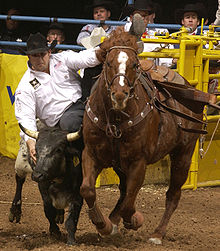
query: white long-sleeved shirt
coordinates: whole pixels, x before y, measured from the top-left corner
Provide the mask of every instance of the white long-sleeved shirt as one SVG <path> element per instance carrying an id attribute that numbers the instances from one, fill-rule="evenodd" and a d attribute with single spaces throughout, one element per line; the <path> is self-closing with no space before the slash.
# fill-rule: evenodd
<path id="1" fill-rule="evenodd" d="M 81 79 L 77 71 L 82 68 L 93 67 L 100 63 L 97 58 L 95 52 L 96 48 L 94 49 L 85 50 L 78 53 L 70 50 L 55 54 L 51 54 L 49 65 L 50 70 L 50 74 L 32 70 L 29 66 L 22 78 L 15 92 L 15 114 L 17 119 L 25 128 L 36 131 L 37 130 L 36 123 L 36 117 L 37 117 L 48 126 L 52 127 L 56 125 L 66 109 L 70 107 L 72 103 L 76 102 L 77 100 L 81 98 Z M 30 138 L 22 133 L 21 132 L 21 136 L 26 141 Z"/>

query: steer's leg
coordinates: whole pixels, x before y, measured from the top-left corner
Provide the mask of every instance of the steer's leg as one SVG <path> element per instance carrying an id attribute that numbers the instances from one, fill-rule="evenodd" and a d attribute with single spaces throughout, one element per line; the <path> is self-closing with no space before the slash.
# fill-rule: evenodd
<path id="1" fill-rule="evenodd" d="M 20 141 L 20 146 L 18 154 L 15 163 L 15 168 L 16 176 L 15 174 L 16 184 L 16 190 L 14 198 L 10 210 L 9 217 L 9 221 L 12 222 L 15 220 L 16 223 L 20 222 L 22 211 L 21 207 L 22 205 L 22 190 L 26 177 L 28 173 L 32 173 L 32 169 L 28 161 L 28 152 L 26 142 L 23 140 Z"/>
<path id="2" fill-rule="evenodd" d="M 73 197 L 73 202 L 70 204 L 69 211 L 67 219 L 65 223 L 65 227 L 68 233 L 68 237 L 67 244 L 69 245 L 73 245 L 76 243 L 75 238 L 75 233 L 77 229 L 77 226 L 80 213 L 83 203 L 83 199 L 80 193 L 80 187 L 82 183 L 82 172 L 81 161 L 77 166 L 72 168 L 72 178 L 73 176 L 72 182 L 74 198 Z"/>
<path id="3" fill-rule="evenodd" d="M 81 196 L 85 199 L 87 204 L 89 208 L 89 216 L 91 220 L 96 227 L 100 234 L 105 235 L 107 235 L 111 233 L 113 228 L 111 223 L 109 219 L 102 214 L 96 202 L 96 196 L 95 185 L 96 179 L 98 175 L 101 171 L 101 169 L 99 170 L 95 169 L 95 164 L 93 159 L 88 155 L 87 151 L 87 147 L 85 147 L 82 156 L 83 177 L 83 181 L 80 190 Z"/>
<path id="4" fill-rule="evenodd" d="M 133 162 L 130 164 L 127 170 L 127 177 L 126 181 L 127 185 L 126 194 L 124 199 L 120 207 L 120 212 L 125 228 L 136 230 L 140 227 L 142 226 L 144 220 L 142 214 L 138 211 L 136 211 L 135 206 L 135 201 L 138 193 L 143 183 L 145 175 L 145 161 L 146 160 L 142 159 L 141 160 Z"/>
<path id="5" fill-rule="evenodd" d="M 51 235 L 55 236 L 56 238 L 60 238 L 61 234 L 61 233 L 57 224 L 55 220 L 57 215 L 57 211 L 56 208 L 53 207 L 51 199 L 49 195 L 48 191 L 50 184 L 48 181 L 40 181 L 38 184 L 39 190 L 41 194 L 43 202 L 45 215 L 48 220 L 50 224 L 49 230 Z"/>
<path id="6" fill-rule="evenodd" d="M 67 219 L 65 223 L 65 227 L 68 233 L 68 237 L 67 242 L 68 245 L 73 245 L 76 243 L 75 236 L 75 235 L 77 228 L 78 221 L 80 213 L 83 203 L 83 199 L 79 193 L 78 191 L 77 196 L 75 196 L 74 202 L 70 205 Z"/>
<path id="7" fill-rule="evenodd" d="M 10 209 L 9 217 L 9 221 L 12 222 L 15 220 L 16 223 L 20 222 L 22 212 L 21 208 L 22 202 L 22 188 L 25 181 L 25 176 L 24 178 L 20 178 L 16 173 L 15 177 L 16 181 L 16 190 L 15 195 L 13 200 L 12 205 Z"/>
<path id="8" fill-rule="evenodd" d="M 177 207 L 181 196 L 181 188 L 182 186 L 185 182 L 187 178 L 190 165 L 192 156 L 194 149 L 195 145 L 193 141 L 190 146 L 184 147 L 185 148 L 176 149 L 170 154 L 171 164 L 171 172 L 170 183 L 169 188 L 166 194 L 166 196 L 165 211 L 161 220 L 158 226 L 155 230 L 153 234 L 151 236 L 149 240 L 154 243 L 157 244 L 162 244 L 162 239 L 165 235 L 166 231 L 166 228 L 171 217 L 173 213 Z"/>

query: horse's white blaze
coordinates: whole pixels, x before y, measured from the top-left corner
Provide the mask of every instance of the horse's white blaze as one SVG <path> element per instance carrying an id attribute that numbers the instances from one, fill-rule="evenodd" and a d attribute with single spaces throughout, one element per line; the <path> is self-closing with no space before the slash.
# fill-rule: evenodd
<path id="1" fill-rule="evenodd" d="M 128 57 L 127 53 L 126 53 L 122 51 L 121 51 L 118 56 L 119 69 L 119 73 L 125 74 L 126 70 L 126 63 L 128 59 Z M 120 76 L 119 83 L 122 86 L 124 86 L 124 77 L 122 76 Z"/>

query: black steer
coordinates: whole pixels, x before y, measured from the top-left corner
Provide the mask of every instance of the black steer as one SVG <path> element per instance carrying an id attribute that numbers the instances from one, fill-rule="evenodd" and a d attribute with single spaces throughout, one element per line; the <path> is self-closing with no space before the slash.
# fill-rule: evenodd
<path id="1" fill-rule="evenodd" d="M 83 202 L 83 200 L 80 194 L 80 187 L 82 180 L 82 174 L 81 165 L 74 166 L 73 160 L 73 156 L 76 156 L 78 152 L 72 147 L 70 141 L 77 139 L 73 144 L 82 144 L 78 133 L 68 133 L 63 131 L 58 128 L 44 128 L 37 132 L 33 132 L 26 129 L 21 126 L 25 133 L 32 137 L 36 138 L 36 157 L 37 159 L 36 166 L 32 166 L 33 170 L 32 179 L 37 182 L 43 201 L 45 214 L 50 224 L 49 230 L 52 235 L 59 237 L 61 233 L 57 224 L 63 222 L 63 210 L 67 207 L 69 207 L 68 216 L 65 222 L 65 227 L 68 234 L 67 243 L 72 246 L 75 242 L 75 234 L 79 216 Z M 58 208 L 60 211 L 60 215 L 56 213 Z M 82 157 L 78 153 L 79 160 Z"/>

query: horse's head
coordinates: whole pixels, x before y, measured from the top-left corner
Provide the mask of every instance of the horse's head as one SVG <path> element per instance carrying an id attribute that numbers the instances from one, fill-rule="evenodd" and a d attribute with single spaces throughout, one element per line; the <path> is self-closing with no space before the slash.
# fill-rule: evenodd
<path id="1" fill-rule="evenodd" d="M 102 49 L 105 47 L 106 53 L 103 70 L 105 81 L 112 103 L 114 109 L 119 110 L 124 110 L 126 107 L 128 99 L 132 96 L 136 78 L 137 69 L 139 65 L 139 61 L 137 55 L 137 51 L 136 38 L 126 32 L 121 32 L 120 30 L 113 33 L 109 40 L 103 42 Z"/>

